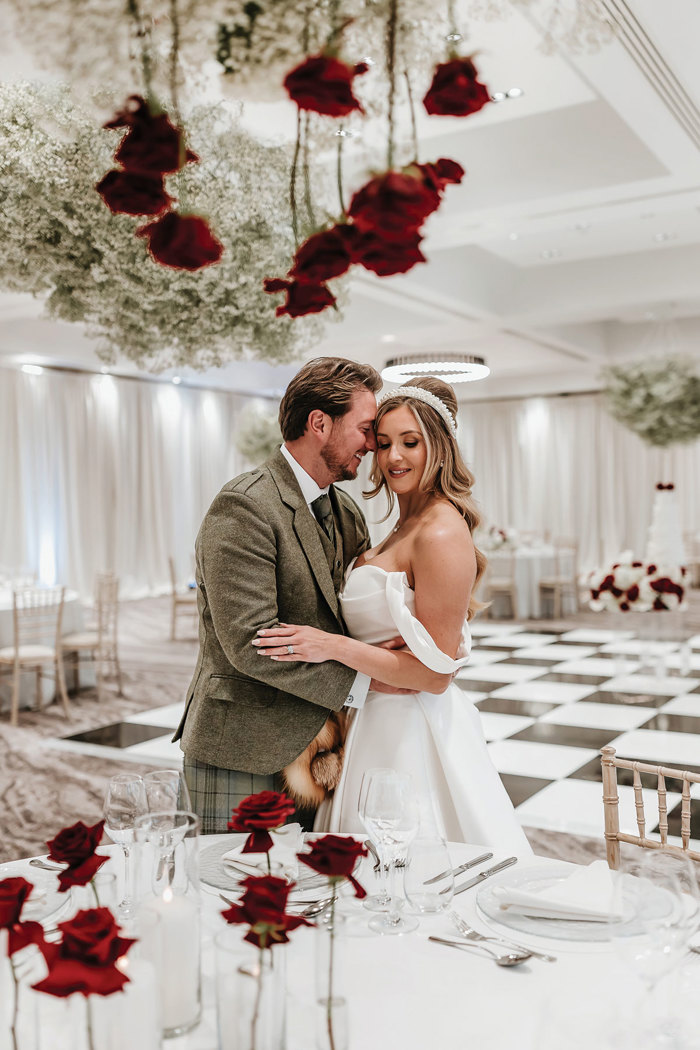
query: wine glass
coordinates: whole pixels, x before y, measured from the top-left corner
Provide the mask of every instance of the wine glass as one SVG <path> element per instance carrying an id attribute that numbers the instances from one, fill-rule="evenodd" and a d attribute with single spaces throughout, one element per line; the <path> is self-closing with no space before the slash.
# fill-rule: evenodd
<path id="1" fill-rule="evenodd" d="M 414 839 L 409 849 L 407 861 L 404 871 L 404 893 L 409 903 L 416 912 L 423 914 L 433 914 L 445 910 L 451 902 L 454 894 L 454 877 L 452 873 L 452 863 L 444 840 L 436 836 L 421 836 Z"/>
<path id="2" fill-rule="evenodd" d="M 635 857 L 624 857 L 624 870 L 616 873 L 612 902 L 612 920 L 609 927 L 612 942 L 617 955 L 643 982 L 646 992 L 638 1016 L 649 1047 L 666 1047 L 674 1044 L 668 1042 L 672 1021 L 658 1016 L 653 993 L 661 980 L 676 970 L 684 956 L 693 933 L 697 930 L 699 918 L 698 885 L 692 862 L 685 856 L 637 848 Z"/>
<path id="3" fill-rule="evenodd" d="M 155 770 L 144 775 L 143 779 L 148 807 L 149 812 L 170 812 L 181 811 L 192 812 L 191 801 L 188 788 L 182 770 Z"/>
<path id="4" fill-rule="evenodd" d="M 365 819 L 365 813 L 368 790 L 373 778 L 383 774 L 392 774 L 395 770 L 385 767 L 373 767 L 364 771 L 361 782 L 358 806 L 358 815 L 379 855 L 380 863 L 378 873 L 380 881 L 379 892 L 365 898 L 362 903 L 364 907 L 371 911 L 382 912 L 388 911 L 391 899 L 388 889 L 388 869 L 390 861 L 386 855 L 380 842 L 375 839 Z"/>
<path id="5" fill-rule="evenodd" d="M 124 856 L 124 883 L 123 898 L 118 907 L 119 916 L 123 919 L 133 918 L 135 910 L 133 898 L 133 875 L 131 861 L 131 849 L 134 839 L 134 828 L 137 820 L 148 812 L 146 792 L 143 779 L 140 775 L 120 774 L 111 778 L 105 797 L 103 812 L 106 832 L 115 843 L 121 846 Z"/>
<path id="6" fill-rule="evenodd" d="M 419 921 L 409 916 L 402 916 L 397 903 L 396 862 L 405 856 L 405 852 L 416 834 L 419 824 L 417 801 L 411 787 L 410 775 L 393 772 L 373 776 L 367 790 L 367 796 L 364 808 L 366 824 L 374 841 L 379 842 L 382 852 L 391 859 L 391 901 L 388 911 L 370 920 L 369 927 L 380 934 L 395 935 L 407 933 L 417 928 Z"/>

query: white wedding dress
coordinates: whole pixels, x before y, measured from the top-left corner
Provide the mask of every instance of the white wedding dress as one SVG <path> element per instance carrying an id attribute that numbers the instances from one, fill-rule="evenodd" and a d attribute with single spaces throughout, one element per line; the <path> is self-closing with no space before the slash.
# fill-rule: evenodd
<path id="1" fill-rule="evenodd" d="M 410 774 L 420 802 L 422 829 L 453 841 L 485 844 L 519 854 L 532 852 L 510 800 L 489 757 L 477 710 L 454 681 L 443 694 L 388 694 L 370 691 L 362 709 L 352 711 L 341 780 L 333 796 L 322 804 L 317 813 L 314 831 L 365 834 L 357 813 L 362 772 L 371 767 L 388 767 Z M 403 572 L 388 572 L 369 562 L 349 571 L 340 600 L 349 635 L 372 645 L 400 634 L 413 654 L 426 666 L 440 673 L 452 673 L 467 662 L 471 643 L 468 625 L 464 627 L 461 659 L 454 660 L 441 652 L 414 613 L 415 597 Z"/>

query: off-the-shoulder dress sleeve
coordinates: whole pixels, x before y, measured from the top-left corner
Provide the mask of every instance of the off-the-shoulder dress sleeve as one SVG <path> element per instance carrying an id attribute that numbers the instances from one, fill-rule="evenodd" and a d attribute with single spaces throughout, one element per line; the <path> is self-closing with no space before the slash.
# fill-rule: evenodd
<path id="1" fill-rule="evenodd" d="M 471 638 L 468 626 L 465 621 L 462 633 L 459 659 L 453 659 L 440 650 L 425 627 L 410 610 L 409 605 L 413 604 L 414 595 L 408 584 L 405 573 L 397 572 L 386 573 L 386 595 L 388 606 L 398 634 L 403 638 L 407 646 L 420 662 L 433 671 L 447 674 L 454 673 L 468 662 L 471 646 Z"/>

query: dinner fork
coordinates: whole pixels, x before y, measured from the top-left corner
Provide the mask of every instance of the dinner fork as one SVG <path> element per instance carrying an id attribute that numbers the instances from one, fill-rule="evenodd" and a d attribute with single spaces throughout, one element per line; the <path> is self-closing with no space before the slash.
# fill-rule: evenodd
<path id="1" fill-rule="evenodd" d="M 529 952 L 533 957 L 538 958 L 544 961 L 553 962 L 557 961 L 556 957 L 545 953 L 539 952 L 531 948 L 520 945 L 502 938 L 486 936 L 473 929 L 457 912 L 453 911 L 448 914 L 452 920 L 455 927 L 466 939 L 476 942 L 484 941 L 493 943 L 504 947 L 508 947 Z"/>

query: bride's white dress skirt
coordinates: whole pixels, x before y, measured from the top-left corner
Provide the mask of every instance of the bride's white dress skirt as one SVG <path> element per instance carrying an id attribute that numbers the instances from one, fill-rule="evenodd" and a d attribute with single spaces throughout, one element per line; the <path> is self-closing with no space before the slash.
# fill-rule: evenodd
<path id="1" fill-rule="evenodd" d="M 510 800 L 488 754 L 477 710 L 454 681 L 443 694 L 420 693 L 409 695 L 370 692 L 362 709 L 352 712 L 341 781 L 333 796 L 318 809 L 314 831 L 365 834 L 357 814 L 360 786 L 365 769 L 386 766 L 410 774 L 420 802 L 422 832 L 439 834 L 449 840 L 488 845 L 519 854 L 531 852 Z M 351 571 L 339 600 L 350 636 L 374 644 L 400 634 L 419 661 L 436 672 L 452 673 L 467 662 L 471 639 L 465 624 L 461 658 L 455 661 L 440 651 L 414 613 L 415 598 L 404 573 L 389 572 L 369 562 Z"/>

